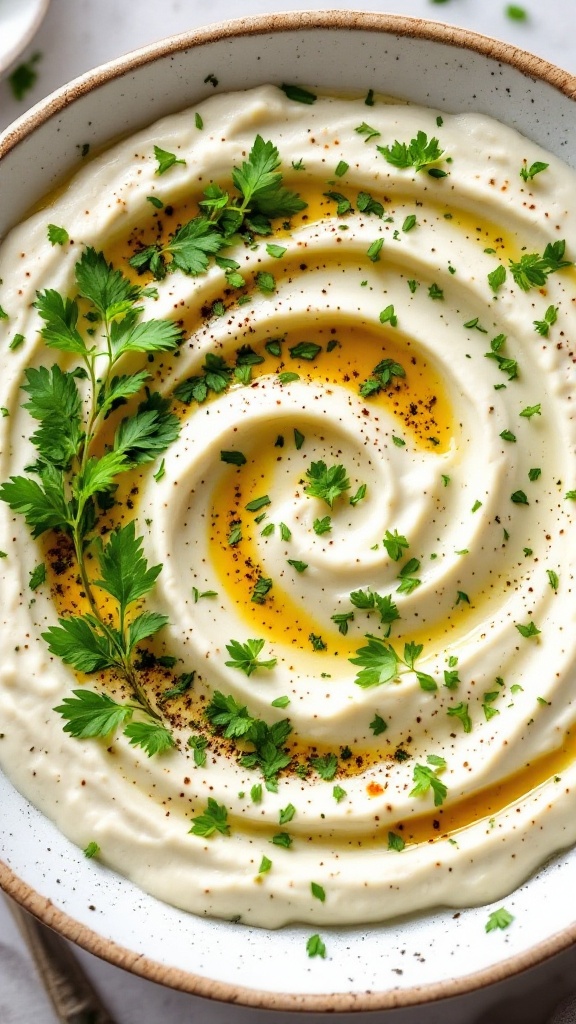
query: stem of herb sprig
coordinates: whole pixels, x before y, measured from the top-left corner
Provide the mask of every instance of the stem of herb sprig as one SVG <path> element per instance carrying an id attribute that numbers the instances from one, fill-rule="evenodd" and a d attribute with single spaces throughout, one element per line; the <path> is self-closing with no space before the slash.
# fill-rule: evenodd
<path id="1" fill-rule="evenodd" d="M 85 502 L 79 501 L 74 520 L 70 524 L 75 553 L 83 589 L 92 614 L 109 640 L 117 655 L 116 666 L 128 683 L 134 695 L 144 710 L 155 720 L 161 721 L 161 717 L 151 705 L 144 690 L 139 681 L 125 649 L 100 612 L 87 571 L 85 556 L 86 544 L 86 535 L 81 526 L 85 509 Z M 89 457 L 91 444 L 101 412 L 98 401 L 99 396 L 105 393 L 111 372 L 116 362 L 112 351 L 109 322 L 105 319 L 104 326 L 106 335 L 107 353 L 90 352 L 84 358 L 90 382 L 90 407 L 86 429 L 86 435 L 79 464 L 79 476 L 83 475 Z M 100 354 L 108 356 L 108 364 L 102 377 L 97 379 L 95 369 L 95 362 Z M 119 608 L 119 633 L 125 641 L 125 608 Z"/>

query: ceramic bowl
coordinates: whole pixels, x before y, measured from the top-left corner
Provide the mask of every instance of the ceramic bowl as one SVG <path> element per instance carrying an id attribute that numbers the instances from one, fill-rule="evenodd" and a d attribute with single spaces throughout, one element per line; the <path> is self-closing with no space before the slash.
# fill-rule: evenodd
<path id="1" fill-rule="evenodd" d="M 49 0 L 19 0 L 18 4 L 9 0 L 0 0 L 0 77 L 12 66 L 36 33 L 45 15 L 49 5 Z"/>
<path id="2" fill-rule="evenodd" d="M 7 892 L 44 921 L 94 953 L 147 978 L 191 992 L 256 1007 L 313 1011 L 367 1010 L 416 1004 L 470 990 L 511 975 L 568 946 L 576 936 L 573 906 L 566 893 L 572 892 L 576 875 L 576 850 L 560 855 L 505 901 L 515 917 L 514 928 L 487 936 L 484 927 L 488 908 L 440 912 L 365 928 L 322 930 L 330 952 L 326 960 L 309 960 L 304 947 L 310 928 L 291 927 L 272 932 L 219 921 L 195 918 L 155 900 L 100 865 L 89 861 L 1 777 L 0 880 Z M 335 90 L 368 88 L 447 111 L 476 111 L 496 115 L 576 167 L 576 79 L 539 59 L 507 45 L 464 31 L 425 21 L 385 15 L 329 12 L 284 14 L 236 21 L 164 41 L 93 71 L 48 98 L 12 126 L 0 140 L 0 236 L 78 163 L 79 147 L 89 142 L 93 150 L 162 116 L 195 103 L 214 91 L 209 76 L 217 76 L 219 90 L 234 90 L 268 82 L 292 82 Z"/>

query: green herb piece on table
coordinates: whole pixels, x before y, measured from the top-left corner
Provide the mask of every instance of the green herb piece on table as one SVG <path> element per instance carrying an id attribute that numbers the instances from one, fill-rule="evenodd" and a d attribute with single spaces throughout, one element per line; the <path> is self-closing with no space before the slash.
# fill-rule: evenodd
<path id="1" fill-rule="evenodd" d="M 16 100 L 21 101 L 25 96 L 34 86 L 38 77 L 36 66 L 42 57 L 42 53 L 36 52 L 27 61 L 20 64 L 12 71 L 8 78 L 8 81 L 13 95 Z"/>

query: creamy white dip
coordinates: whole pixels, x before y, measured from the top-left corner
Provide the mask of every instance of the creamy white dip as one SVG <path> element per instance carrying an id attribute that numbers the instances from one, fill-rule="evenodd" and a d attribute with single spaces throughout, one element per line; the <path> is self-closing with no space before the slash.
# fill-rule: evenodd
<path id="1" fill-rule="evenodd" d="M 129 501 L 150 562 L 164 567 L 148 606 L 171 616 L 159 645 L 197 678 L 185 699 L 171 708 L 178 749 L 150 758 L 122 737 L 81 741 L 65 734 L 54 708 L 80 684 L 120 695 L 105 675 L 81 680 L 49 652 L 40 634 L 57 621 L 56 576 L 32 593 L 28 574 L 45 556 L 19 516 L 0 502 L 0 730 L 0 763 L 17 787 L 82 848 L 97 842 L 102 862 L 158 897 L 191 911 L 275 927 L 294 921 L 334 924 L 364 923 L 441 905 L 462 906 L 491 901 L 511 891 L 550 855 L 576 841 L 575 767 L 571 753 L 575 718 L 574 501 L 564 496 L 576 487 L 574 409 L 576 276 L 572 267 L 550 274 L 542 287 L 519 288 L 508 264 L 566 238 L 566 259 L 574 258 L 576 175 L 514 131 L 483 116 L 441 114 L 412 106 L 325 97 L 304 106 L 271 86 L 236 95 L 214 95 L 195 111 L 168 117 L 89 162 L 48 205 L 12 231 L 0 248 L 0 346 L 0 482 L 35 459 L 21 388 L 25 366 L 76 365 L 43 345 L 34 295 L 48 287 L 73 295 L 75 262 L 92 245 L 126 270 L 130 236 L 150 241 L 155 210 L 148 195 L 174 207 L 171 231 L 185 202 L 191 217 L 208 182 L 229 185 L 231 169 L 245 160 L 257 133 L 278 146 L 285 183 L 309 202 L 309 208 L 250 245 L 240 242 L 222 254 L 238 262 L 247 287 L 235 292 L 217 265 L 200 277 L 171 272 L 145 304 L 149 317 L 183 317 L 187 336 L 178 359 L 155 359 L 155 384 L 167 396 L 213 352 L 232 362 L 245 343 L 265 356 L 249 385 L 239 384 L 183 411 L 182 434 L 166 455 L 163 476 L 153 463 L 132 480 L 139 491 Z M 286 745 L 307 772 L 281 771 L 276 790 L 254 803 L 251 787 L 263 781 L 259 771 L 240 766 L 236 750 L 209 733 L 206 766 L 196 766 L 187 738 L 207 729 L 203 711 L 215 690 L 231 696 L 268 724 L 288 717 L 293 730 Z M 436 682 L 435 690 L 409 671 L 379 686 L 361 688 L 352 658 L 368 634 L 379 636 L 402 655 L 406 641 L 424 645 L 416 668 Z M 391 165 L 376 148 L 412 140 L 420 130 L 441 140 L 443 177 Z M 345 466 L 351 487 L 330 507 L 305 493 L 306 471 L 318 460 Z M 249 676 L 227 664 L 227 643 L 265 638 L 264 657 L 278 662 Z M 377 613 L 354 608 L 349 594 L 362 589 L 393 597 L 399 613 L 388 638 Z M 227 810 L 230 834 L 203 838 L 188 831 L 210 797 Z M 358 386 L 389 355 L 404 366 L 407 378 L 369 398 Z M 413 795 L 415 765 L 427 766 L 448 789 L 442 805 L 434 807 L 433 791 Z M 314 362 L 290 358 L 289 347 L 304 338 L 323 346 Z M 334 752 L 340 765 L 334 779 L 322 780 L 312 760 Z M 518 362 L 515 379 L 486 354 L 500 334 L 507 340 L 495 353 Z M 157 176 L 154 145 L 186 161 Z M 382 544 L 387 530 L 406 538 L 408 545 L 397 562 Z M 274 581 L 263 605 L 249 600 L 256 573 Z M 417 559 L 414 590 L 397 593 L 407 560 Z M 359 210 L 361 191 L 384 205 L 384 216 Z M 47 225 L 63 225 L 71 242 L 51 246 Z M 260 271 L 274 275 L 274 291 L 264 295 L 253 282 Z M 557 317 L 544 337 L 534 327 L 552 305 Z M 549 166 L 527 182 L 518 173 L 538 160 Z M 243 467 L 221 462 L 220 451 L 242 451 Z M 353 210 L 339 212 L 329 190 L 348 197 Z M 496 291 L 487 279 L 500 264 L 508 270 Z M 344 636 L 331 616 L 354 612 Z M 285 338 L 279 358 L 263 347 L 274 338 Z M 265 494 L 271 503 L 252 513 L 245 504 Z M 231 546 L 228 533 L 240 520 L 243 540 Z M 313 523 L 329 514 L 331 531 L 316 533 Z M 291 836 L 289 849 L 271 842 L 281 832 Z M 17 333 L 26 340 L 12 352 L 7 347 Z M 366 497 L 349 504 L 362 483 Z M 270 256 L 270 241 L 287 251 Z M 315 651 L 311 633 L 327 646 Z"/>

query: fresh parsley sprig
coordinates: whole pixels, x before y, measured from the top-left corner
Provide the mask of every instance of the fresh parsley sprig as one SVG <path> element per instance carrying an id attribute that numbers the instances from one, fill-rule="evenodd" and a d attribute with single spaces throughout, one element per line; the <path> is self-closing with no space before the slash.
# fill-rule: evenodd
<path id="1" fill-rule="evenodd" d="M 298 195 L 284 187 L 282 174 L 278 171 L 281 161 L 276 145 L 257 135 L 246 161 L 231 170 L 231 180 L 239 195 L 233 194 L 214 182 L 208 186 L 199 202 L 200 212 L 180 227 L 169 238 L 166 244 L 157 243 L 138 249 L 128 262 L 140 273 L 149 270 L 157 280 L 164 278 L 168 272 L 175 270 L 194 276 L 204 273 L 209 268 L 210 259 L 229 244 L 232 237 L 240 232 L 264 235 L 271 234 L 271 220 L 280 217 L 289 217 L 305 208 L 307 204 Z"/>
<path id="2" fill-rule="evenodd" d="M 143 369 L 121 374 L 114 373 L 122 357 L 176 350 L 182 333 L 171 320 L 142 320 L 143 309 L 138 303 L 149 291 L 133 284 L 100 253 L 88 247 L 75 265 L 76 297 L 66 297 L 51 288 L 37 295 L 36 306 L 43 323 L 40 333 L 47 346 L 79 359 L 81 366 L 71 373 L 57 366 L 26 369 L 23 389 L 27 395 L 26 409 L 39 425 L 30 438 L 37 451 L 37 462 L 27 470 L 29 476 L 14 476 L 0 486 L 0 499 L 6 501 L 12 510 L 23 515 L 35 538 L 52 529 L 61 529 L 71 537 L 88 610 L 84 614 L 64 618 L 44 634 L 51 652 L 79 671 L 88 673 L 110 668 L 120 673 L 151 718 L 159 719 L 138 680 L 132 659 L 138 643 L 159 631 L 168 620 L 162 615 L 133 608 L 152 588 L 161 567 L 147 567 L 133 521 L 113 531 L 104 547 L 95 531 L 100 507 L 111 506 L 118 476 L 161 455 L 178 436 L 179 424 L 162 395 L 146 390 L 149 374 Z M 103 448 L 100 434 L 105 420 L 116 413 L 117 407 L 141 396 L 136 412 L 118 419 L 112 442 Z M 112 620 L 101 612 L 94 592 L 105 589 L 117 604 Z M 95 549 L 101 577 L 93 580 L 88 571 L 88 548 Z M 79 327 L 80 301 L 88 310 L 89 331 Z M 85 384 L 82 396 L 77 382 L 83 379 Z"/>
<path id="3" fill-rule="evenodd" d="M 562 269 L 572 266 L 572 262 L 564 258 L 566 245 L 565 240 L 559 240 L 547 244 L 541 257 L 538 253 L 524 253 L 518 261 L 509 260 L 509 267 L 515 282 L 522 290 L 527 291 L 534 287 L 543 287 L 549 275 Z"/>
<path id="4" fill-rule="evenodd" d="M 240 762 L 246 768 L 260 768 L 268 786 L 274 787 L 277 774 L 291 763 L 291 756 L 286 750 L 285 743 L 292 730 L 292 725 L 288 719 L 277 721 L 270 726 L 265 722 L 250 715 L 246 706 L 240 705 L 232 695 L 226 695 L 219 691 L 215 691 L 210 702 L 205 710 L 205 715 L 209 723 L 227 739 L 249 744 L 253 748 L 241 753 Z"/>
<path id="5" fill-rule="evenodd" d="M 265 639 L 248 639 L 244 644 L 236 640 L 232 640 L 225 646 L 228 652 L 231 660 L 225 662 L 226 666 L 237 668 L 244 672 L 248 677 L 254 673 L 258 668 L 266 668 L 270 670 L 276 665 L 278 659 L 274 658 L 267 660 L 258 660 L 258 656 L 261 652 L 265 644 Z"/>
<path id="6" fill-rule="evenodd" d="M 425 691 L 431 692 L 437 690 L 437 683 L 433 677 L 416 669 L 416 662 L 423 652 L 423 645 L 410 642 L 405 643 L 402 658 L 391 644 L 371 634 L 366 634 L 365 638 L 369 643 L 365 646 L 360 648 L 356 653 L 356 657 L 348 659 L 352 664 L 360 666 L 360 670 L 357 674 L 354 683 L 365 689 L 380 685 L 399 678 L 404 671 L 414 672 L 421 688 Z"/>
<path id="7" fill-rule="evenodd" d="M 392 146 L 376 146 L 379 153 L 393 166 L 403 169 L 412 167 L 415 171 L 419 171 L 438 163 L 442 158 L 445 152 L 441 148 L 438 139 L 434 137 L 430 139 L 424 131 L 418 131 L 416 137 L 412 138 L 409 143 L 400 142 L 396 139 Z"/>

